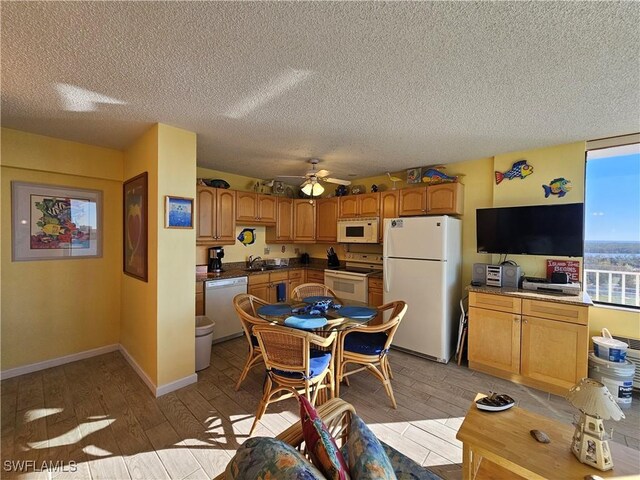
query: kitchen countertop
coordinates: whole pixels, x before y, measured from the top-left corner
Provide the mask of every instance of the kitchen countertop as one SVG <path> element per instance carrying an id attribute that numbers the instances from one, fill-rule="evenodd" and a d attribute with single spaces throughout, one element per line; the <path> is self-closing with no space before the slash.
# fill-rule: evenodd
<path id="1" fill-rule="evenodd" d="M 201 282 L 210 280 L 232 278 L 270 273 L 270 272 L 287 271 L 302 268 L 316 270 L 323 270 L 327 268 L 326 264 L 326 260 L 318 260 L 312 259 L 311 263 L 305 265 L 298 263 L 291 263 L 287 266 L 280 267 L 276 267 L 272 269 L 266 270 L 246 271 L 246 264 L 243 262 L 228 263 L 223 265 L 224 272 L 218 273 L 206 273 L 206 266 L 196 266 L 196 282 Z"/>
<path id="2" fill-rule="evenodd" d="M 491 294 L 511 296 L 520 298 L 558 303 L 569 304 L 581 306 L 593 306 L 590 296 L 586 292 L 582 291 L 577 295 L 570 295 L 559 293 L 558 294 L 547 292 L 542 292 L 512 288 L 505 288 L 486 286 L 470 286 L 466 287 L 469 292 L 473 292 Z"/>

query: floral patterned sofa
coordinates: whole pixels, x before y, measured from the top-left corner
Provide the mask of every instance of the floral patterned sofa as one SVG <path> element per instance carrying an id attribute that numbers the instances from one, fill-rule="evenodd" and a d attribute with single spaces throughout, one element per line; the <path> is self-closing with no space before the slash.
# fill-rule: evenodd
<path id="1" fill-rule="evenodd" d="M 317 413 L 325 424 L 337 445 L 344 453 L 349 436 L 352 417 L 355 413 L 354 407 L 340 398 L 335 398 L 317 408 Z M 384 443 L 379 442 L 387 455 L 396 478 L 400 480 L 439 480 L 440 477 Z M 310 458 L 306 451 L 301 423 L 297 422 L 281 433 L 274 439 L 263 439 L 269 442 L 269 452 L 261 454 L 266 458 L 265 462 L 277 462 L 274 458 L 279 454 L 277 444 L 284 443 L 293 447 L 305 458 Z M 227 480 L 240 477 L 229 473 L 231 469 L 227 466 L 227 470 L 213 480 Z M 319 478 L 313 474 L 309 476 L 305 474 L 298 474 L 293 478 Z M 251 473 L 252 478 L 263 478 L 261 475 L 255 475 L 255 468 Z M 278 478 L 278 476 L 266 475 L 264 478 Z M 245 444 L 253 443 L 254 439 L 249 439 Z M 379 478 L 393 478 L 388 476 L 382 476 Z M 352 479 L 358 477 L 351 474 Z M 256 459 L 250 459 L 254 464 Z"/>

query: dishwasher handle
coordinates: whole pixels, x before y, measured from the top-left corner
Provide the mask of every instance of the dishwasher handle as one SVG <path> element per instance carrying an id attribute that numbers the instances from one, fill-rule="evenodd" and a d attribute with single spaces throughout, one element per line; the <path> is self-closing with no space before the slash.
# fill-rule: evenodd
<path id="1" fill-rule="evenodd" d="M 231 287 L 238 286 L 247 285 L 248 281 L 247 277 L 246 276 L 240 277 L 225 279 L 218 279 L 205 281 L 205 290 L 210 290 Z"/>

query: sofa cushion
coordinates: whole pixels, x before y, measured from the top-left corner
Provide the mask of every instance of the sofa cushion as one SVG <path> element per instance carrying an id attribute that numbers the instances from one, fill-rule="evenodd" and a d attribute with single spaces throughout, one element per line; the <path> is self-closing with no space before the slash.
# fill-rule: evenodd
<path id="1" fill-rule="evenodd" d="M 314 465 L 320 469 L 327 478 L 331 480 L 349 480 L 349 476 L 347 466 L 342 455 L 324 422 L 319 418 L 315 409 L 304 396 L 299 396 L 300 408 L 300 412 L 303 435 L 307 451 Z"/>
<path id="2" fill-rule="evenodd" d="M 290 445 L 278 439 L 265 437 L 255 437 L 247 440 L 238 450 L 227 466 L 225 473 L 227 479 L 236 479 L 240 480 L 253 479 L 272 479 L 277 478 L 281 480 L 321 480 L 325 478 L 319 470 L 310 463 L 296 450 Z"/>
<path id="3" fill-rule="evenodd" d="M 352 414 L 351 418 L 349 435 L 347 440 L 349 472 L 353 480 L 396 480 L 396 476 L 390 461 L 385 451 L 380 442 L 367 426 L 356 414 Z"/>
<path id="4" fill-rule="evenodd" d="M 398 480 L 441 480 L 441 477 L 435 474 L 425 467 L 420 465 L 411 459 L 383 442 L 381 443 L 392 465 L 394 471 Z"/>

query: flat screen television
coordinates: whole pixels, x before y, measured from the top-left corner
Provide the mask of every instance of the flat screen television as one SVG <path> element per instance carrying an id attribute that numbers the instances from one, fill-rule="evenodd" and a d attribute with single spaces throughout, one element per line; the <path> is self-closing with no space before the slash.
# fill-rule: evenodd
<path id="1" fill-rule="evenodd" d="M 546 255 L 563 256 L 583 256 L 584 207 L 582 203 L 528 206 L 477 209 L 476 213 L 477 227 L 477 253 Z"/>

